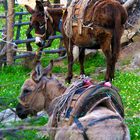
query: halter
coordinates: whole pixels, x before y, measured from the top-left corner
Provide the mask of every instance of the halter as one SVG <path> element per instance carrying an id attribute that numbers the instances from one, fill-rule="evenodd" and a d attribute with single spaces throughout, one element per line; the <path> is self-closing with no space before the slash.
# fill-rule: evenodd
<path id="1" fill-rule="evenodd" d="M 43 34 L 41 34 L 35 33 L 36 36 L 42 38 L 46 35 L 46 19 L 45 22 L 45 23 L 38 27 L 41 29 L 45 27 L 45 33 Z M 43 17 L 45 18 L 45 16 Z"/>
<path id="2" fill-rule="evenodd" d="M 47 29 L 48 29 L 47 25 L 48 19 L 50 20 L 53 25 L 53 19 L 49 13 L 47 12 L 49 11 L 45 11 L 44 17 L 45 21 L 45 23 L 40 26 L 42 27 L 38 26 L 41 28 L 44 28 L 45 26 L 45 33 L 43 34 L 38 34 L 36 33 L 35 35 L 41 38 L 44 38 L 46 34 Z"/>

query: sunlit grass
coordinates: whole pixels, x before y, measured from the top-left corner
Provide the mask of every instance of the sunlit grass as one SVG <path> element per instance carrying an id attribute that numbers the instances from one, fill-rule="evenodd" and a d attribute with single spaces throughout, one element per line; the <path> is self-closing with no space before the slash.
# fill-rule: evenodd
<path id="1" fill-rule="evenodd" d="M 140 86 L 140 76 L 136 75 L 135 73 L 127 72 L 116 71 L 115 74 L 115 78 L 113 82 L 113 85 L 117 87 L 119 89 L 122 100 L 124 105 L 125 113 L 125 120 L 129 127 L 132 140 L 140 140 Z M 0 72 L 0 110 L 6 109 L 8 107 L 15 107 L 17 103 L 17 98 L 19 95 L 21 87 L 25 80 L 29 77 L 29 73 L 31 72 L 31 69 L 27 69 L 22 66 L 18 65 L 14 65 L 9 67 L 7 66 L 1 69 Z M 105 68 L 105 59 L 103 55 L 99 53 L 97 53 L 97 54 L 86 59 L 85 65 L 85 69 L 86 75 L 87 75 L 91 76 L 94 80 L 103 81 L 104 79 L 104 74 L 100 74 L 96 76 L 94 75 L 97 68 L 101 67 Z M 53 71 L 53 73 L 60 73 L 65 76 L 63 77 L 64 79 L 67 72 L 67 61 L 66 59 L 62 61 L 61 65 L 54 66 Z M 28 139 L 32 140 L 37 139 L 37 131 L 19 131 L 21 137 L 22 135 L 24 140 Z M 48 65 L 49 61 L 52 59 L 58 58 L 58 54 L 43 54 L 41 60 L 42 64 L 44 67 Z M 47 116 L 43 117 L 38 120 L 30 119 L 32 120 L 28 123 L 31 125 L 44 125 L 47 121 L 48 120 Z M 22 39 L 26 39 L 26 31 L 28 26 L 25 26 L 21 27 L 21 34 L 20 38 Z M 74 73 L 74 75 L 79 75 L 79 63 L 75 62 L 73 69 Z M 57 39 L 53 43 L 52 47 L 48 48 L 51 49 L 57 49 L 60 41 L 61 40 Z M 11 125 L 13 126 L 17 126 L 26 123 L 23 121 L 15 123 Z M 25 49 L 25 44 L 21 44 L 23 45 L 18 45 L 21 49 Z M 23 18 L 24 21 L 29 21 L 29 16 Z M 9 140 L 13 140 L 13 137 L 8 136 L 6 139 Z M 37 48 L 37 47 L 34 43 L 33 46 L 34 52 Z M 21 8 L 17 7 L 16 6 L 15 11 L 19 11 L 20 9 Z M 3 10 L 0 6 L 0 11 L 4 11 Z M 16 35 L 16 26 L 14 29 Z M 4 126 L 0 124 L 0 127 L 6 127 Z M 17 22 L 18 21 L 18 17 L 16 17 Z M 14 138 L 14 140 L 16 140 L 19 138 Z M 34 31 L 32 31 L 33 33 L 32 34 L 34 35 Z M 0 26 L 1 27 L 2 23 Z"/>

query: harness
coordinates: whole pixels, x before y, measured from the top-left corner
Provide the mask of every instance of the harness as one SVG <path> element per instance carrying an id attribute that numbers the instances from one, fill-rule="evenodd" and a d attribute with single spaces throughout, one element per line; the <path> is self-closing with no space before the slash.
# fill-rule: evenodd
<path id="1" fill-rule="evenodd" d="M 109 116 L 101 118 L 95 120 L 95 119 L 90 120 L 87 125 L 88 126 L 92 126 L 98 123 L 100 123 L 106 120 L 111 119 L 116 119 L 122 121 L 122 118 L 121 120 L 120 116 L 110 115 L 112 116 Z M 87 129 L 85 128 L 84 127 L 81 123 L 76 117 L 74 120 L 74 121 L 77 126 L 78 129 L 82 131 L 82 133 L 84 140 L 89 140 L 87 134 L 86 133 Z"/>
<path id="2" fill-rule="evenodd" d="M 85 116 L 88 113 L 92 112 L 99 104 L 105 106 L 117 114 L 114 116 L 109 116 L 102 118 L 96 119 L 98 120 L 93 120 L 88 123 L 88 126 L 90 126 L 94 125 L 99 122 L 102 121 L 109 119 L 118 119 L 122 120 L 122 119 L 124 116 L 124 111 L 122 101 L 117 89 L 114 87 L 109 85 L 104 82 L 103 82 L 96 84 L 92 83 L 89 79 L 83 79 L 75 82 L 68 88 L 59 100 L 57 104 L 56 103 L 55 108 L 53 111 L 52 127 L 57 127 L 59 122 L 61 118 L 68 120 L 67 123 L 69 126 L 72 125 L 73 122 L 75 122 L 79 130 L 80 129 L 82 132 L 82 134 L 85 140 L 88 140 L 88 138 L 86 134 L 86 130 L 78 119 L 81 117 Z"/>
<path id="3" fill-rule="evenodd" d="M 62 32 L 62 18 L 61 20 L 60 18 L 58 27 L 60 32 Z"/>

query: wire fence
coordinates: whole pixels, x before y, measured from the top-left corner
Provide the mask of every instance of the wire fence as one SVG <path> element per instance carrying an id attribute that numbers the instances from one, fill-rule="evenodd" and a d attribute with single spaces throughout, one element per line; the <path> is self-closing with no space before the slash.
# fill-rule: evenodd
<path id="1" fill-rule="evenodd" d="M 31 38 L 31 35 L 28 39 L 27 31 L 26 33 L 22 33 L 23 34 L 27 36 L 27 39 L 20 39 L 21 33 L 21 28 L 21 27 L 25 25 L 29 25 L 30 28 L 30 21 L 22 21 L 23 17 L 23 15 L 28 17 L 29 13 L 25 11 L 24 12 L 22 7 L 20 11 L 20 12 L 16 12 L 9 14 L 11 15 L 6 14 L 4 15 L 0 15 L 1 18 L 6 18 L 6 19 L 14 16 L 14 19 L 17 16 L 19 16 L 18 22 L 14 23 L 13 28 L 17 26 L 17 30 L 16 33 L 10 41 L 7 41 L 7 36 L 6 28 L 1 30 L 2 32 L 2 39 L 0 39 L 0 45 L 4 47 L 1 47 L 0 56 L 0 63 L 10 63 L 11 60 L 9 58 L 7 61 L 7 53 L 9 49 L 9 45 L 10 45 L 11 53 L 14 53 L 13 60 L 19 59 L 22 58 L 34 57 L 35 56 L 37 51 L 28 51 L 28 47 L 33 47 L 30 44 L 30 43 L 35 42 L 35 38 Z M 65 50 L 63 47 L 62 49 L 50 50 L 44 50 L 37 53 L 41 53 L 45 54 L 52 53 L 50 54 L 57 53 L 61 53 L 65 52 Z M 60 39 L 62 38 L 62 35 L 57 35 L 55 36 L 51 36 L 47 39 L 49 40 Z M 23 52 L 21 49 L 18 49 L 18 45 L 21 44 L 23 44 L 26 43 L 26 47 L 27 51 L 26 52 L 25 48 Z M 55 60 L 58 61 L 59 61 L 65 58 L 66 56 L 62 57 L 60 57 Z M 11 9 L 15 10 L 14 11 L 18 9 L 15 7 Z M 5 7 L 5 13 L 8 13 L 8 9 L 7 11 Z M 14 61 L 17 65 L 22 63 L 17 62 L 17 63 Z M 17 38 L 14 40 L 15 36 Z M 29 33 L 30 34 L 31 30 Z M 6 33 L 4 33 L 5 31 Z M 18 51 L 18 55 L 17 53 Z"/>

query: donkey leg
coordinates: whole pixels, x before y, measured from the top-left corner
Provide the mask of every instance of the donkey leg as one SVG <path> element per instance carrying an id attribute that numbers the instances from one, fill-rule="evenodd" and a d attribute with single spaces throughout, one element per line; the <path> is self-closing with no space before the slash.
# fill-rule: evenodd
<path id="1" fill-rule="evenodd" d="M 106 58 L 106 65 L 107 65 L 105 77 L 105 81 L 111 81 L 112 79 L 111 74 L 112 70 L 111 72 L 112 65 L 111 67 L 112 63 L 112 58 L 110 44 L 111 46 L 111 37 L 109 36 L 105 38 L 104 41 L 103 43 L 102 41 L 101 48 Z"/>
<path id="2" fill-rule="evenodd" d="M 118 36 L 116 41 L 114 46 L 114 36 L 112 39 L 111 44 L 112 54 L 112 58 L 111 71 L 111 77 L 113 80 L 115 71 L 115 65 L 118 59 L 119 54 L 120 50 L 120 40 L 121 36 Z M 121 31 L 120 32 L 121 34 Z"/>
<path id="3" fill-rule="evenodd" d="M 32 37 L 31 32 L 33 29 L 33 27 L 30 23 L 29 26 L 26 32 L 26 35 L 27 39 L 33 38 Z M 32 47 L 30 43 L 29 42 L 27 43 L 26 44 L 27 51 L 32 51 Z"/>
<path id="4" fill-rule="evenodd" d="M 111 64 L 112 64 L 111 60 L 112 62 L 111 57 L 111 52 L 107 50 L 105 51 L 103 51 L 106 57 L 106 59 L 107 63 L 106 61 L 107 65 L 106 63 L 107 67 L 105 77 L 105 81 L 111 81 L 112 80 L 111 77 Z"/>
<path id="5" fill-rule="evenodd" d="M 70 83 L 73 76 L 72 68 L 73 66 L 74 61 L 73 60 L 73 52 L 72 54 L 73 50 L 73 45 L 71 41 L 67 38 L 67 39 L 64 40 L 64 45 L 66 49 L 67 53 L 68 65 L 68 74 L 65 80 L 66 82 Z"/>
<path id="6" fill-rule="evenodd" d="M 85 53 L 85 49 L 84 48 L 80 48 L 79 52 L 80 50 L 79 54 L 79 58 L 80 68 L 80 75 L 84 75 L 85 74 L 84 69 L 84 63 Z"/>
<path id="7" fill-rule="evenodd" d="M 114 54 L 112 54 L 112 59 L 111 70 L 111 74 L 110 72 L 111 79 L 114 79 L 115 70 L 115 66 L 118 58 L 119 51 Z"/>
<path id="8" fill-rule="evenodd" d="M 64 42 L 62 38 L 60 40 L 59 49 L 61 49 L 65 46 L 64 45 L 63 46 Z M 62 52 L 60 52 L 58 53 L 60 57 L 65 56 L 66 52 L 64 51 Z"/>
<path id="9" fill-rule="evenodd" d="M 73 56 L 72 52 L 70 52 L 66 55 L 68 55 L 68 74 L 66 80 L 66 82 L 70 83 L 73 76 L 73 72 L 72 74 L 73 68 Z"/>
<path id="10" fill-rule="evenodd" d="M 35 62 L 41 59 L 42 51 L 43 51 L 43 47 L 39 47 L 35 56 L 35 58 L 34 62 Z"/>

